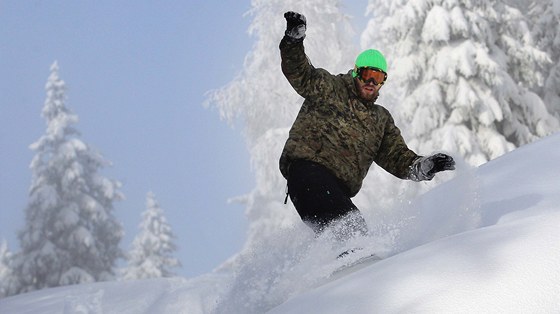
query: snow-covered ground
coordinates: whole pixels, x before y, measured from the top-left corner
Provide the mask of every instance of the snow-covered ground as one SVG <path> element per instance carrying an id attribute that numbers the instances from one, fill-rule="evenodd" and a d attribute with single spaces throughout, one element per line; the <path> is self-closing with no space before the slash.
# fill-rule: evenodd
<path id="1" fill-rule="evenodd" d="M 411 202 L 404 212 L 411 214 L 401 221 L 395 218 L 394 228 L 379 229 L 368 250 L 378 248 L 383 260 L 337 278 L 329 277 L 337 262 L 326 262 L 330 250 L 321 239 L 313 240 L 306 230 L 296 227 L 273 245 L 267 244 L 267 255 L 257 248 L 252 259 L 240 259 L 245 261 L 234 273 L 216 272 L 193 279 L 166 279 L 100 283 L 43 290 L 0 300 L 0 313 L 214 313 L 402 313 L 560 313 L 560 165 L 560 133 L 526 146 L 475 169 L 458 169 L 458 176 Z"/>

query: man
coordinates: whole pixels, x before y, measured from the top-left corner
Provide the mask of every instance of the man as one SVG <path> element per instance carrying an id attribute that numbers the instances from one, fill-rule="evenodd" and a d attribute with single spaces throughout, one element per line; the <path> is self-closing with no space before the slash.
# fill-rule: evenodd
<path id="1" fill-rule="evenodd" d="M 314 67 L 309 61 L 305 53 L 303 44 L 306 28 L 306 18 L 299 13 L 288 12 L 283 15 L 287 21 L 287 28 L 280 44 L 283 73 L 297 93 L 306 98 L 291 129 L 280 159 L 280 170 L 288 182 L 288 193 L 302 220 L 318 234 L 336 222 L 340 224 L 335 235 L 343 241 L 357 234 L 367 235 L 367 227 L 365 221 L 351 200 L 359 191 L 370 166 L 374 162 L 398 178 L 419 181 L 432 179 L 437 171 L 454 170 L 454 159 L 442 153 L 427 157 L 418 155 L 408 148 L 387 109 L 375 103 L 380 89 L 387 78 L 387 62 L 379 51 L 371 49 L 363 52 L 357 57 L 354 69 L 345 74 L 333 75 L 323 69 Z"/>

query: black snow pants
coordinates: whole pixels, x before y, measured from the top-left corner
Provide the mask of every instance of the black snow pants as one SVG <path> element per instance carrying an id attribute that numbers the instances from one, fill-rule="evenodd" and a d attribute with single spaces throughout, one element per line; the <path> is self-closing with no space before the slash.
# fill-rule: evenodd
<path id="1" fill-rule="evenodd" d="M 288 180 L 288 193 L 294 205 L 302 220 L 319 235 L 328 227 L 333 226 L 333 231 L 336 238 L 342 241 L 346 240 L 356 235 L 367 235 L 368 232 L 366 223 L 358 209 L 350 199 L 349 192 L 345 185 L 329 170 L 325 167 L 317 163 L 305 160 L 295 160 L 290 166 Z"/>

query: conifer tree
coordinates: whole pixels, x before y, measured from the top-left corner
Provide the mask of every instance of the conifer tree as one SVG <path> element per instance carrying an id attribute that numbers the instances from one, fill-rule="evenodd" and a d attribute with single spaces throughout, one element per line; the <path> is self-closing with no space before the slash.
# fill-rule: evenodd
<path id="1" fill-rule="evenodd" d="M 560 118 L 560 21 L 560 1 L 556 0 L 547 0 L 543 1 L 533 1 L 528 9 L 532 27 L 532 33 L 539 48 L 548 53 L 550 60 L 544 68 L 540 69 L 544 74 L 544 83 L 536 89 L 538 94 L 541 96 L 550 112 Z"/>
<path id="2" fill-rule="evenodd" d="M 306 37 L 304 41 L 305 51 L 313 65 L 318 68 L 324 68 L 333 74 L 346 73 L 350 70 L 358 52 L 353 41 L 353 33 L 350 24 L 350 18 L 341 11 L 341 0 L 254 0 L 249 14 L 252 20 L 248 33 L 256 38 L 252 49 L 246 57 L 243 71 L 227 85 L 211 94 L 208 100 L 209 104 L 218 108 L 222 117 L 233 123 L 242 121 L 246 142 L 251 158 L 251 164 L 255 177 L 255 188 L 241 199 L 246 202 L 246 214 L 249 224 L 245 245 L 242 251 L 223 265 L 223 268 L 233 268 L 242 272 L 232 284 L 229 300 L 236 300 L 218 312 L 230 312 L 230 306 L 236 308 L 235 312 L 244 313 L 264 312 L 263 308 L 251 308 L 254 299 L 262 297 L 265 301 L 267 290 L 258 291 L 250 296 L 242 292 L 255 287 L 267 287 L 270 283 L 270 277 L 252 277 L 256 272 L 243 273 L 243 266 L 253 262 L 256 254 L 268 257 L 268 245 L 262 245 L 279 240 L 280 234 L 290 228 L 303 225 L 291 203 L 283 204 L 286 182 L 278 169 L 278 162 L 290 128 L 304 101 L 292 88 L 282 73 L 279 45 L 286 29 L 285 11 L 294 11 L 303 14 L 307 20 Z"/>
<path id="3" fill-rule="evenodd" d="M 548 112 L 541 98 L 528 90 L 538 84 L 541 77 L 537 69 L 546 63 L 546 54 L 535 48 L 526 19 L 520 11 L 503 1 L 426 0 L 408 1 L 371 0 L 368 9 L 372 17 L 367 29 L 362 35 L 362 45 L 378 47 L 387 54 L 390 63 L 387 89 L 393 89 L 393 98 L 391 102 L 398 121 L 407 126 L 404 130 L 412 146 L 419 151 L 429 153 L 435 150 L 445 150 L 460 153 L 471 164 L 478 165 L 559 129 L 559 121 Z"/>
<path id="4" fill-rule="evenodd" d="M 256 187 L 245 199 L 248 205 L 247 214 L 250 221 L 248 240 L 248 248 L 253 241 L 262 240 L 278 229 L 270 226 L 286 226 L 300 220 L 296 212 L 282 203 L 284 199 L 281 191 L 285 190 L 286 182 L 278 169 L 278 161 L 289 130 L 304 100 L 293 89 L 283 75 L 280 66 L 279 44 L 286 28 L 286 21 L 282 15 L 288 11 L 296 11 L 306 16 L 308 25 L 304 45 L 311 62 L 317 67 L 324 68 L 334 74 L 349 72 L 358 51 L 352 41 L 353 32 L 350 25 L 350 18 L 341 12 L 341 0 L 311 0 L 307 1 L 291 0 L 268 0 L 266 1 L 252 1 L 252 8 L 249 12 L 252 18 L 248 33 L 254 36 L 256 40 L 252 50 L 246 57 L 243 71 L 226 86 L 213 92 L 208 99 L 208 104 L 218 107 L 222 117 L 233 123 L 238 122 L 237 118 L 241 117 L 244 124 L 244 132 L 256 180 Z"/>
<path id="5" fill-rule="evenodd" d="M 428 154 L 438 151 L 445 151 L 457 157 L 462 156 L 470 165 L 479 165 L 540 137 L 545 136 L 559 129 L 559 122 L 547 109 L 541 98 L 530 90 L 539 84 L 543 74 L 533 70 L 545 66 L 546 54 L 535 47 L 526 19 L 520 11 L 503 0 L 491 3 L 484 1 L 425 0 L 411 1 L 370 0 L 366 11 L 370 19 L 366 28 L 361 35 L 361 47 L 366 48 L 378 48 L 385 54 L 389 63 L 388 80 L 382 89 L 378 103 L 390 109 L 408 145 L 419 154 Z M 361 195 L 372 208 L 383 208 L 393 211 L 397 208 L 404 208 L 399 202 L 415 196 L 433 186 L 433 182 L 420 184 L 406 181 L 397 181 L 384 173 L 377 171 L 365 179 Z M 446 178 L 442 176 L 435 179 L 435 183 Z"/>
<path id="6" fill-rule="evenodd" d="M 13 281 L 12 270 L 11 265 L 12 253 L 9 251 L 7 243 L 5 239 L 0 240 L 0 298 L 10 295 L 10 288 Z"/>
<path id="7" fill-rule="evenodd" d="M 29 201 L 25 211 L 25 225 L 18 235 L 21 251 L 14 256 L 14 274 L 19 282 L 15 294 L 50 287 L 88 282 L 107 280 L 114 278 L 114 269 L 117 258 L 123 256 L 118 244 L 123 234 L 121 225 L 117 222 L 113 214 L 113 203 L 123 198 L 119 190 L 120 183 L 104 177 L 99 173 L 101 169 L 109 164 L 103 157 L 80 139 L 80 134 L 74 127 L 79 118 L 66 107 L 65 83 L 59 76 L 59 68 L 56 61 L 50 68 L 51 72 L 46 84 L 46 100 L 41 114 L 47 123 L 46 133 L 29 147 L 36 153 L 31 163 L 32 180 L 29 192 Z"/>
<path id="8" fill-rule="evenodd" d="M 155 278 L 176 276 L 172 269 L 181 265 L 178 259 L 172 256 L 177 247 L 174 243 L 175 237 L 170 226 L 167 222 L 163 211 L 160 207 L 153 193 L 147 193 L 146 209 L 142 214 L 142 220 L 139 226 L 140 231 L 133 241 L 133 246 L 127 257 L 128 263 L 127 267 L 123 270 L 123 277 L 125 280 Z"/>

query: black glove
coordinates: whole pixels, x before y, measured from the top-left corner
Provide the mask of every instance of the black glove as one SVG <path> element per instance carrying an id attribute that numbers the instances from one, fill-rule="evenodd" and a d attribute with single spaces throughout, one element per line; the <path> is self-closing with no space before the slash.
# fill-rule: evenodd
<path id="1" fill-rule="evenodd" d="M 294 12 L 290 11 L 283 14 L 287 22 L 287 26 L 286 28 L 285 35 L 290 42 L 293 43 L 301 42 L 305 38 L 306 24 L 306 19 L 304 15 Z"/>
<path id="2" fill-rule="evenodd" d="M 448 170 L 455 170 L 455 162 L 452 157 L 442 153 L 438 153 L 428 157 L 422 157 L 416 160 L 411 167 L 411 171 L 410 176 L 412 180 L 417 181 L 430 180 L 434 177 L 437 172 Z"/>

